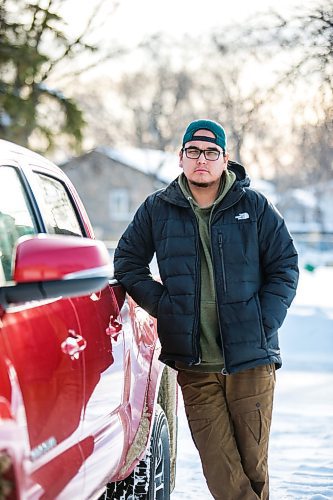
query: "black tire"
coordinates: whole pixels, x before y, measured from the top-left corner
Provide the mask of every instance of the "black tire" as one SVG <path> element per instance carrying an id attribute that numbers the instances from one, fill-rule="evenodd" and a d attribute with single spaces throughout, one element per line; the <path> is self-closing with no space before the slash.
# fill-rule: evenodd
<path id="1" fill-rule="evenodd" d="M 108 484 L 106 493 L 102 498 L 105 500 L 170 500 L 170 444 L 168 423 L 164 412 L 161 407 L 157 405 L 153 429 L 149 449 L 144 457 L 135 468 L 130 476 L 119 482 Z"/>
<path id="2" fill-rule="evenodd" d="M 154 427 L 150 445 L 151 460 L 150 461 L 150 477 L 147 500 L 170 500 L 170 443 L 168 423 L 164 412 L 158 404 L 158 406 L 155 417 Z"/>

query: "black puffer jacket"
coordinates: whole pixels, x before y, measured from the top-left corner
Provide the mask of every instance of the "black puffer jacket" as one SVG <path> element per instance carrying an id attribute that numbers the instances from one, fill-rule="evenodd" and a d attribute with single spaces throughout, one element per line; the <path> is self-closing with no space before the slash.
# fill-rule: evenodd
<path id="1" fill-rule="evenodd" d="M 227 167 L 236 173 L 237 178 L 233 186 L 219 205 L 214 210 L 211 226 L 211 246 L 220 328 L 226 373 L 232 373 L 259 365 L 274 362 L 278 368 L 281 364 L 277 332 L 295 295 L 298 279 L 297 254 L 290 235 L 281 216 L 263 195 L 249 188 L 249 180 L 242 165 L 230 161 Z M 190 365 L 200 363 L 199 341 L 200 263 L 199 235 L 196 217 L 188 201 L 184 196 L 176 179 L 166 188 L 150 195 L 141 206 L 120 240 L 115 253 L 115 276 L 124 286 L 136 302 L 157 318 L 159 335 L 162 345 L 160 360 L 173 367 L 176 360 Z M 154 281 L 150 273 L 149 266 L 155 251 L 162 283 Z"/>

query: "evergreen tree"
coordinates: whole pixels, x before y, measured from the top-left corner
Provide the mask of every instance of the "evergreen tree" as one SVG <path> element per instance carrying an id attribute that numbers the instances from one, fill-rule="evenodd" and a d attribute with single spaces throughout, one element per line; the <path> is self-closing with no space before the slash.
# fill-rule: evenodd
<path id="1" fill-rule="evenodd" d="M 72 147 L 78 147 L 81 143 L 84 121 L 82 112 L 75 102 L 48 83 L 58 63 L 87 50 L 91 51 L 96 48 L 84 42 L 85 32 L 72 41 L 64 32 L 65 22 L 58 13 L 62 0 L 3 0 L 0 9 L 0 133 L 2 137 L 28 147 L 32 138 L 38 139 L 39 149 L 43 151 L 52 149 L 56 137 L 60 136 L 68 139 Z"/>

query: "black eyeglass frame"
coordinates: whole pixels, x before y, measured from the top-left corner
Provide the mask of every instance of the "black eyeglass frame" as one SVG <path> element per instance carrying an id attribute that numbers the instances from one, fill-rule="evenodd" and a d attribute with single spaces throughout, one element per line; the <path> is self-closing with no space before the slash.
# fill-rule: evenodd
<path id="1" fill-rule="evenodd" d="M 191 147 L 183 148 L 182 147 L 182 151 L 184 151 L 187 158 L 192 159 L 199 159 L 202 153 L 203 153 L 206 160 L 209 161 L 217 161 L 219 158 L 221 153 L 219 150 L 215 149 L 209 149 L 203 150 L 196 147 L 190 146 Z M 189 157 L 187 153 L 187 152 L 189 149 L 198 151 L 198 153 L 199 153 L 197 157 Z M 207 158 L 206 153 L 209 152 L 213 152 L 217 154 L 218 155 L 216 159 Z M 226 151 L 222 150 L 223 156 L 225 156 L 225 152 Z"/>

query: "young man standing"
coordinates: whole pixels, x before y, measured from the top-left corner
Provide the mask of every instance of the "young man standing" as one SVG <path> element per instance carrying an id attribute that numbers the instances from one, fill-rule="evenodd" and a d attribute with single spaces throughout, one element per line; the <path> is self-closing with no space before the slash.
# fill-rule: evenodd
<path id="1" fill-rule="evenodd" d="M 243 167 L 229 159 L 224 128 L 218 123 L 204 118 L 189 124 L 185 132 L 179 156 L 183 173 L 167 187 L 150 195 L 140 207 L 119 242 L 115 255 L 115 276 L 125 287 L 134 300 L 158 319 L 158 332 L 162 347 L 160 359 L 177 370 L 190 430 L 201 459 L 204 475 L 213 498 L 221 500 L 267 500 L 269 496 L 268 477 L 268 447 L 275 381 L 275 369 L 282 366 L 277 334 L 295 294 L 298 280 L 297 253 L 282 217 L 263 195 L 249 188 L 249 180 Z M 154 281 L 149 266 L 155 252 L 162 282 Z"/>

